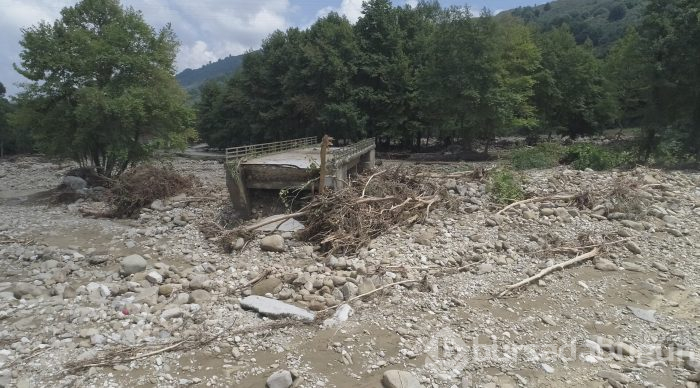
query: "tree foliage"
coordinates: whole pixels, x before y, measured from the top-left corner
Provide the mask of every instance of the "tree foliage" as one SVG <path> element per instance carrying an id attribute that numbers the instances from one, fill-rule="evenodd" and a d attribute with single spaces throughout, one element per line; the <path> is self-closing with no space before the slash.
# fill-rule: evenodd
<path id="1" fill-rule="evenodd" d="M 102 174 L 111 175 L 124 171 L 130 163 L 145 159 L 155 148 L 184 146 L 186 140 L 191 116 L 185 105 L 186 96 L 175 80 L 173 64 L 178 44 L 170 25 L 157 32 L 145 22 L 140 12 L 121 6 L 118 0 L 84 0 L 73 6 L 62 9 L 60 18 L 53 23 L 43 22 L 23 30 L 21 61 L 16 70 L 31 82 L 23 85 L 23 90 L 17 97 L 19 108 L 13 118 L 16 127 L 31 129 L 40 150 L 52 154 L 71 158 L 84 165 L 93 164 Z"/>

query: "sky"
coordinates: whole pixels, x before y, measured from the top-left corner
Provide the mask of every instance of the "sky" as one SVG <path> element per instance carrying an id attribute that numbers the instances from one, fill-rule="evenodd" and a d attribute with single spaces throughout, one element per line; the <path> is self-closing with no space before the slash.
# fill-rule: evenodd
<path id="1" fill-rule="evenodd" d="M 229 55 L 237 55 L 259 47 L 262 40 L 272 32 L 292 27 L 307 28 L 318 18 L 332 11 L 345 15 L 351 22 L 355 22 L 361 15 L 362 0 L 122 0 L 122 4 L 142 11 L 146 21 L 154 27 L 159 28 L 170 22 L 181 44 L 176 63 L 178 72 L 188 68 L 195 68 Z M 9 96 L 18 92 L 17 83 L 25 81 L 13 68 L 13 63 L 19 63 L 21 29 L 36 25 L 42 20 L 50 22 L 58 18 L 63 7 L 74 5 L 77 0 L 0 0 L 0 78 L 0 82 L 6 86 Z M 441 0 L 441 6 L 468 4 L 474 10 L 489 9 L 495 13 L 520 6 L 533 5 L 538 2 L 531 0 Z M 393 0 L 395 5 L 415 4 L 416 0 Z"/>

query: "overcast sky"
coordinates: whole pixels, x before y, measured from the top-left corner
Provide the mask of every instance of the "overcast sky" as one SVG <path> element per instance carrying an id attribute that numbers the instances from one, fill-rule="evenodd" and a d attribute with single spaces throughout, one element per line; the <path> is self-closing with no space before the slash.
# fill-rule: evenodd
<path id="1" fill-rule="evenodd" d="M 333 10 L 343 14 L 353 23 L 360 16 L 362 0 L 122 0 L 122 4 L 131 6 L 142 11 L 147 22 L 158 28 L 170 21 L 181 43 L 180 51 L 177 58 L 177 70 L 181 71 L 187 68 L 197 68 L 209 62 L 231 54 L 236 55 L 259 47 L 261 40 L 273 31 L 295 26 L 303 28 L 307 27 L 319 17 Z M 14 84 L 24 79 L 13 70 L 12 63 L 19 63 L 21 28 L 36 25 L 40 20 L 54 21 L 63 7 L 75 4 L 77 0 L 0 0 L 0 81 L 7 87 L 9 95 L 18 91 Z M 485 7 L 495 12 L 523 5 L 531 5 L 537 2 L 530 0 L 475 0 L 468 2 L 472 9 L 479 10 Z M 463 5 L 465 1 L 442 0 L 442 6 Z M 396 5 L 411 4 L 416 0 L 393 0 Z"/>

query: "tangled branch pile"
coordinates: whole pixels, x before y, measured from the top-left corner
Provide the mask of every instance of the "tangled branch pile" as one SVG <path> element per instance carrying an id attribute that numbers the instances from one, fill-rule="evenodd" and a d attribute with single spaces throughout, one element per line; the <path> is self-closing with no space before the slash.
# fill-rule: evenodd
<path id="1" fill-rule="evenodd" d="M 397 226 L 407 225 L 424 220 L 435 203 L 446 198 L 446 190 L 426 179 L 419 179 L 414 175 L 407 174 L 399 169 L 386 170 L 375 174 L 359 176 L 345 188 L 324 193 L 313 198 L 311 202 L 299 212 L 305 217 L 305 229 L 301 231 L 301 238 L 312 243 L 319 244 L 324 252 L 345 254 L 352 253 L 369 244 L 372 239 Z"/>
<path id="2" fill-rule="evenodd" d="M 121 175 L 113 184 L 110 190 L 108 200 L 113 209 L 110 215 L 114 217 L 130 217 L 136 214 L 141 208 L 149 205 L 155 200 L 170 197 L 190 190 L 195 184 L 196 180 L 195 176 L 184 176 L 175 171 L 171 166 L 163 165 L 141 165 Z"/>

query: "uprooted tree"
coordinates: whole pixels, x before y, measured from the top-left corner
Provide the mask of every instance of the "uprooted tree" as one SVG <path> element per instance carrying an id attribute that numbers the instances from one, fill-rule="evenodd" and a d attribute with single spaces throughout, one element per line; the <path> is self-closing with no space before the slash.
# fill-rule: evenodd
<path id="1" fill-rule="evenodd" d="M 184 146 L 190 132 L 191 112 L 185 104 L 186 95 L 174 78 L 174 61 L 178 45 L 174 33 L 169 25 L 157 32 L 144 21 L 142 14 L 132 8 L 123 8 L 118 0 L 84 0 L 71 7 L 64 8 L 59 19 L 52 24 L 43 22 L 23 30 L 21 61 L 14 69 L 32 82 L 23 85 L 23 90 L 18 97 L 19 108 L 14 117 L 14 124 L 19 127 L 31 129 L 39 149 L 48 154 L 71 158 L 83 166 L 94 166 L 99 173 L 107 176 L 118 175 L 132 163 L 146 158 L 154 149 Z"/>

